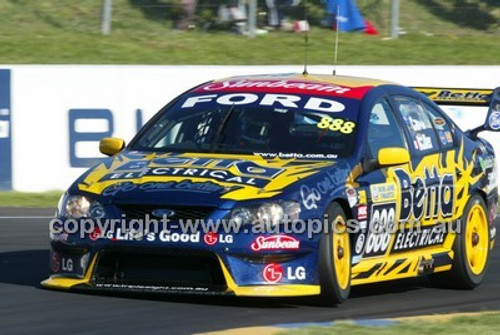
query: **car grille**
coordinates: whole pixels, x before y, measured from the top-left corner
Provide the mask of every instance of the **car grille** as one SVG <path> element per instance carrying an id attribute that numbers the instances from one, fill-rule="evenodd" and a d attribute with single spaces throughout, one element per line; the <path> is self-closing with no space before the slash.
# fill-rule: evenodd
<path id="1" fill-rule="evenodd" d="M 110 248 L 101 250 L 98 259 L 93 278 L 94 284 L 156 285 L 174 285 L 178 287 L 198 286 L 207 287 L 212 291 L 225 290 L 227 286 L 217 257 L 212 252 L 185 250 L 161 250 L 137 248 L 137 249 Z"/>
<path id="2" fill-rule="evenodd" d="M 128 219 L 144 219 L 148 215 L 151 217 L 155 217 L 152 212 L 159 209 L 166 209 L 173 210 L 174 214 L 168 217 L 169 219 L 174 220 L 185 220 L 190 219 L 194 220 L 199 219 L 206 219 L 215 209 L 215 207 L 186 206 L 153 205 L 124 204 L 117 204 L 119 208 L 126 217 Z"/>

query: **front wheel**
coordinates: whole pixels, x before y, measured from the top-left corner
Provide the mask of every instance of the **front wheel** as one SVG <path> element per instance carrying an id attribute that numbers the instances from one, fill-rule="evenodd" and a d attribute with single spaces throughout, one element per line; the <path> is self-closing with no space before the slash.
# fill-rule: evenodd
<path id="1" fill-rule="evenodd" d="M 484 278 L 488 264 L 490 237 L 489 225 L 487 217 L 487 208 L 483 199 L 478 195 L 473 195 L 469 201 L 460 220 L 460 230 L 455 239 L 453 247 L 454 257 L 451 271 L 441 274 L 436 274 L 431 277 L 435 282 L 441 286 L 463 289 L 472 289 L 480 285 Z"/>
<path id="2" fill-rule="evenodd" d="M 330 224 L 328 233 L 324 232 L 321 238 L 319 254 L 319 273 L 321 289 L 320 298 L 321 304 L 330 305 L 335 305 L 344 301 L 348 298 L 351 286 L 351 253 L 350 238 L 347 229 L 347 217 L 342 207 L 337 203 L 332 203 L 328 208 L 326 213 Z"/>

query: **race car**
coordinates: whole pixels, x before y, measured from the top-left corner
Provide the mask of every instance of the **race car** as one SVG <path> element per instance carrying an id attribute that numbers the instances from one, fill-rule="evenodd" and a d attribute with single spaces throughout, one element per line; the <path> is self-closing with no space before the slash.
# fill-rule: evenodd
<path id="1" fill-rule="evenodd" d="M 313 296 L 321 303 L 337 304 L 348 298 L 352 286 L 426 275 L 434 283 L 462 289 L 473 289 L 483 281 L 496 232 L 494 225 L 498 196 L 495 156 L 492 145 L 478 136 L 480 131 L 500 131 L 500 90 L 414 89 L 379 80 L 328 75 L 296 74 L 231 77 L 202 84 L 180 95 L 157 113 L 128 144 L 118 138 L 103 138 L 99 150 L 109 156 L 78 178 L 61 198 L 55 218 L 51 223 L 51 276 L 41 283 L 47 288 L 79 291 L 172 293 L 177 294 L 213 294 L 262 297 Z M 487 120 L 483 126 L 464 132 L 431 100 L 441 103 L 489 106 Z"/>

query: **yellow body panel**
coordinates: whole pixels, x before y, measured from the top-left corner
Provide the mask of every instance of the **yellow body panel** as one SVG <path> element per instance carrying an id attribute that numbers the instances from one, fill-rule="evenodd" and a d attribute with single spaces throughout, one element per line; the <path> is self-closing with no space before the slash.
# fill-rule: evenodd
<path id="1" fill-rule="evenodd" d="M 219 262 L 228 287 L 228 291 L 233 292 L 237 296 L 283 297 L 290 296 L 307 296 L 320 294 L 320 285 L 265 285 L 243 286 L 238 286 L 234 281 L 223 261 L 219 257 Z"/>
<path id="2" fill-rule="evenodd" d="M 90 284 L 91 277 L 97 260 L 97 254 L 90 264 L 84 277 L 80 279 L 81 278 L 70 278 L 66 277 L 52 276 L 45 280 L 41 282 L 41 285 L 47 288 L 66 290 L 70 289 L 74 286 L 82 284 Z"/>

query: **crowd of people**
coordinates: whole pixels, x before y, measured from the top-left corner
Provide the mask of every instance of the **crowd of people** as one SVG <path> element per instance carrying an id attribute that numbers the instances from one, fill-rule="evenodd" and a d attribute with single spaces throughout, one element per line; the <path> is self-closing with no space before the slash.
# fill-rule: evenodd
<path id="1" fill-rule="evenodd" d="M 325 27 L 342 31 L 362 31 L 368 34 L 379 34 L 372 24 L 364 19 L 356 4 L 356 0 L 318 0 L 307 3 L 303 0 L 258 0 L 259 13 L 264 15 L 259 15 L 259 32 L 266 33 L 271 30 L 302 31 L 309 28 L 309 22 L 305 20 L 305 14 L 304 7 L 313 3 L 317 6 L 321 6 L 324 10 L 321 25 Z M 196 14 L 198 5 L 218 7 L 217 14 L 213 13 L 216 18 L 212 21 L 228 27 L 235 33 L 243 34 L 247 32 L 247 11 L 250 0 L 219 0 L 208 3 L 195 0 L 180 0 L 181 12 L 180 17 L 174 27 L 179 30 L 187 30 L 196 28 Z"/>
<path id="2" fill-rule="evenodd" d="M 291 28 L 288 19 L 289 14 L 292 9 L 300 4 L 300 0 L 265 0 L 265 4 L 267 8 L 267 19 L 268 27 L 272 29 L 285 29 L 287 30 Z M 220 22 L 227 23 L 231 23 L 237 26 L 243 26 L 243 24 L 247 19 L 247 6 L 248 0 L 227 0 L 225 3 L 220 5 L 218 11 L 218 18 Z M 176 29 L 183 30 L 193 29 L 195 26 L 195 15 L 198 3 L 198 0 L 181 0 L 182 15 L 176 25 Z"/>

